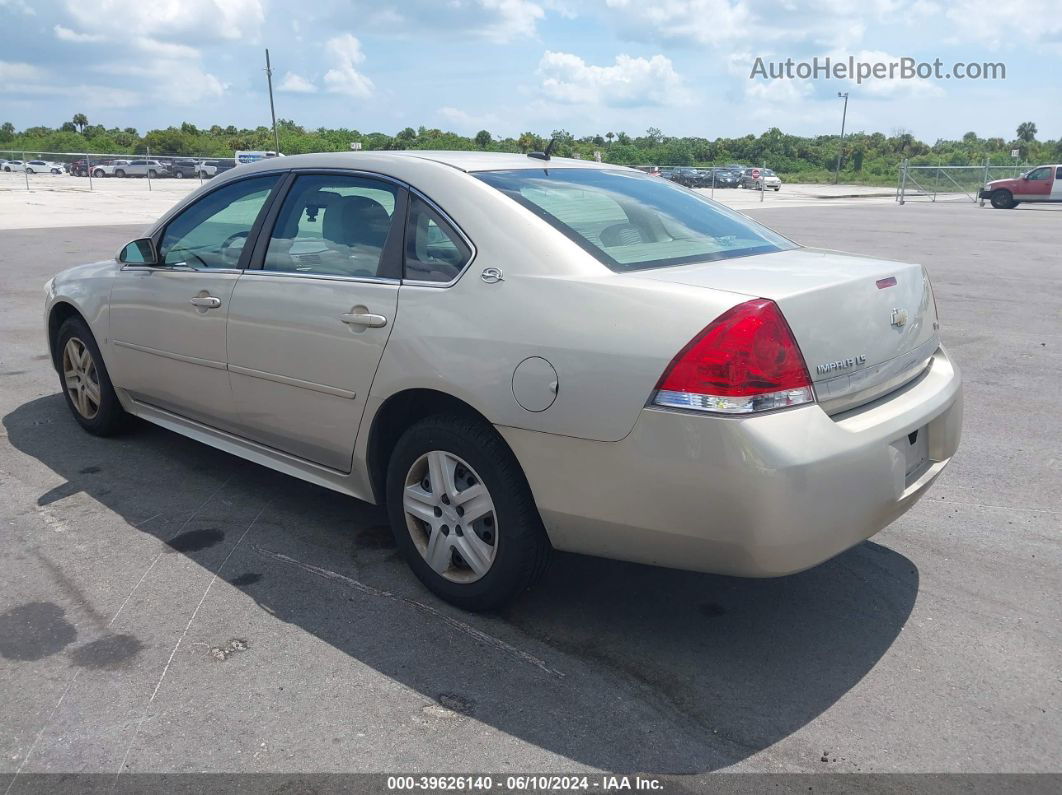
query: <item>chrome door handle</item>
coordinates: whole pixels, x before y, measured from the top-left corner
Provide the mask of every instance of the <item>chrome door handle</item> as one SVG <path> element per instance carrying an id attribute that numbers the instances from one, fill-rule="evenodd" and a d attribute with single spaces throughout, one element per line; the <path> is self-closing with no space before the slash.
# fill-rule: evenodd
<path id="1" fill-rule="evenodd" d="M 190 299 L 190 303 L 195 306 L 203 308 L 219 308 L 222 304 L 221 299 L 211 296 L 197 296 Z"/>
<path id="2" fill-rule="evenodd" d="M 345 313 L 338 316 L 342 323 L 349 325 L 376 328 L 384 327 L 387 323 L 387 319 L 382 315 L 367 313 Z"/>

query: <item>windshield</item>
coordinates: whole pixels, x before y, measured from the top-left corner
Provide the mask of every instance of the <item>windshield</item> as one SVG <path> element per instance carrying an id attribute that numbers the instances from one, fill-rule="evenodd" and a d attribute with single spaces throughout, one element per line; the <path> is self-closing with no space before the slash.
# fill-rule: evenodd
<path id="1" fill-rule="evenodd" d="M 668 181 L 627 170 L 547 169 L 478 172 L 474 175 L 538 215 L 613 270 L 619 272 L 733 258 L 796 248 L 795 244 L 746 217 Z"/>

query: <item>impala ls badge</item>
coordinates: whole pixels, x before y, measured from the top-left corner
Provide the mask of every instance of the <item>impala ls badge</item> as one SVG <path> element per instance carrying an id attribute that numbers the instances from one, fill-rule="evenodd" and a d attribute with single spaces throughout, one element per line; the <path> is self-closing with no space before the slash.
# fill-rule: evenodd
<path id="1" fill-rule="evenodd" d="M 857 355 L 844 359 L 820 364 L 816 366 L 816 374 L 821 375 L 828 374 L 835 371 L 844 370 L 854 367 L 866 364 L 866 355 Z"/>
<path id="2" fill-rule="evenodd" d="M 891 316 L 891 325 L 898 327 L 903 327 L 907 322 L 908 318 L 908 314 L 907 310 L 900 308 L 893 308 Z"/>

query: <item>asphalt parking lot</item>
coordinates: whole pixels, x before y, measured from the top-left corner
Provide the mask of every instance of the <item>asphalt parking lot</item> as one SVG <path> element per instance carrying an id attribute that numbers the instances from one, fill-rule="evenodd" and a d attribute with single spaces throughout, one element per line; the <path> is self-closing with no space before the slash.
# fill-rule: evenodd
<path id="1" fill-rule="evenodd" d="M 1062 207 L 1024 207 L 1006 213 L 964 204 L 874 204 L 753 208 L 749 213 L 801 243 L 925 263 L 933 276 L 946 342 L 965 376 L 965 427 L 961 450 L 928 497 L 880 535 L 814 570 L 783 579 L 751 581 L 559 555 L 541 586 L 501 615 L 466 615 L 430 597 L 397 557 L 382 510 L 272 472 L 146 424 L 112 441 L 86 436 L 69 416 L 44 350 L 40 287 L 49 275 L 67 265 L 110 256 L 138 226 L 6 230 L 0 234 L 0 419 L 0 557 L 0 773 L 192 771 L 551 771 L 608 770 L 701 775 L 714 770 L 785 772 L 1062 772 L 1062 313 Z"/>

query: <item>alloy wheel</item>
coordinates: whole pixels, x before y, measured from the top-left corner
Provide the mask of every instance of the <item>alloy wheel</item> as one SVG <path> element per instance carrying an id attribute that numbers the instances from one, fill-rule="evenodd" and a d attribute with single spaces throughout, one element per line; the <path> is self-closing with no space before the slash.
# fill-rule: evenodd
<path id="1" fill-rule="evenodd" d="M 418 551 L 433 570 L 450 581 L 461 583 L 474 582 L 486 575 L 495 560 L 498 542 L 496 513 L 494 503 L 483 481 L 469 464 L 453 453 L 442 451 L 431 451 L 419 457 L 408 470 L 403 491 L 403 506 L 408 530 Z"/>
<path id="2" fill-rule="evenodd" d="M 100 410 L 101 392 L 97 370 L 90 351 L 84 343 L 76 337 L 70 337 L 63 350 L 62 363 L 64 382 L 72 404 L 84 419 L 93 420 Z"/>

